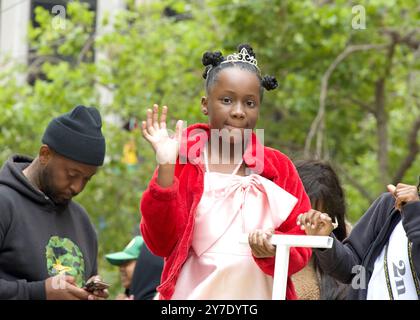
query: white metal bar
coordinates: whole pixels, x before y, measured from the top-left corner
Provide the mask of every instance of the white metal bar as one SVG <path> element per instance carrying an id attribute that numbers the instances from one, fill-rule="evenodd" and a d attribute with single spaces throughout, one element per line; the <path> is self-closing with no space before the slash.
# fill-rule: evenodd
<path id="1" fill-rule="evenodd" d="M 272 300 L 285 300 L 286 295 L 287 281 L 288 270 L 289 260 L 289 251 L 290 247 L 285 245 L 276 245 L 276 252 L 273 282 Z"/>
<path id="2" fill-rule="evenodd" d="M 271 243 L 274 245 L 287 245 L 293 247 L 302 247 L 323 248 L 331 248 L 333 243 L 333 238 L 326 236 L 318 236 L 296 235 L 284 235 L 274 234 L 271 238 Z M 248 234 L 242 234 L 240 241 L 242 243 L 248 243 Z"/>
<path id="3" fill-rule="evenodd" d="M 333 238 L 326 236 L 316 236 L 294 235 L 272 235 L 272 244 L 277 245 L 288 245 L 292 247 L 302 247 L 323 248 L 331 248 L 333 243 Z"/>
<path id="4" fill-rule="evenodd" d="M 286 294 L 287 280 L 289 260 L 289 251 L 290 247 L 301 247 L 324 248 L 331 248 L 333 243 L 333 238 L 326 236 L 317 236 L 295 235 L 275 235 L 277 234 L 271 236 L 271 243 L 276 246 L 275 268 L 274 272 L 272 298 L 274 300 L 285 300 Z M 248 234 L 242 234 L 240 241 L 242 243 L 248 243 Z"/>

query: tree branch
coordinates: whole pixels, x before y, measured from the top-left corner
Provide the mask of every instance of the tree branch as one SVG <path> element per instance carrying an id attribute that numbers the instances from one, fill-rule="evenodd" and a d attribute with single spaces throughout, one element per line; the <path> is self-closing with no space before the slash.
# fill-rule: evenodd
<path id="1" fill-rule="evenodd" d="M 395 29 L 389 28 L 383 28 L 381 31 L 382 33 L 387 35 L 391 38 L 393 42 L 406 45 L 410 48 L 415 50 L 419 48 L 420 46 L 420 40 L 415 38 L 416 35 L 420 34 L 420 28 L 413 28 L 415 29 L 409 31 L 406 35 L 402 36 L 400 31 Z"/>
<path id="2" fill-rule="evenodd" d="M 363 197 L 367 199 L 370 203 L 374 202 L 375 198 L 372 195 L 366 188 L 361 185 L 357 179 L 355 179 L 349 175 L 348 170 L 343 169 L 340 165 L 336 164 L 335 163 L 333 167 L 338 171 L 339 175 L 340 174 L 357 190 L 361 193 Z"/>
<path id="3" fill-rule="evenodd" d="M 351 102 L 356 104 L 365 109 L 369 112 L 373 114 L 375 113 L 375 110 L 371 103 L 367 103 L 363 101 L 356 98 L 350 97 L 346 98 Z"/>
<path id="4" fill-rule="evenodd" d="M 84 58 L 87 53 L 92 47 L 95 41 L 96 36 L 94 35 L 96 34 L 91 34 L 87 40 L 78 57 L 77 62 L 78 65 L 82 62 Z"/>
<path id="5" fill-rule="evenodd" d="M 388 171 L 388 134 L 387 130 L 388 126 L 388 121 L 386 112 L 385 107 L 385 78 L 381 78 L 377 80 L 375 87 L 375 113 L 374 113 L 377 125 L 376 126 L 376 133 L 378 146 L 377 155 L 379 174 L 380 179 L 382 184 L 385 185 L 389 182 Z"/>
<path id="6" fill-rule="evenodd" d="M 374 115 L 376 119 L 377 125 L 376 131 L 378 144 L 378 150 L 377 152 L 379 175 L 382 185 L 386 185 L 389 181 L 388 162 L 388 122 L 387 113 L 385 108 L 386 102 L 386 94 L 385 90 L 386 86 L 386 81 L 390 75 L 396 46 L 400 38 L 400 35 L 391 34 L 391 42 L 388 48 L 386 58 L 386 62 L 383 74 L 376 82 L 375 87 L 375 111 Z"/>
<path id="7" fill-rule="evenodd" d="M 417 136 L 420 129 L 420 115 L 414 122 L 412 127 L 408 136 L 408 147 L 409 153 L 402 162 L 393 179 L 392 180 L 393 184 L 400 183 L 403 178 L 405 173 L 411 166 L 414 162 L 418 153 L 420 152 L 420 146 L 417 140 Z"/>
<path id="8" fill-rule="evenodd" d="M 39 56 L 29 65 L 28 70 L 28 74 L 36 73 L 39 72 L 39 67 L 45 62 L 53 62 L 57 63 L 62 62 L 62 60 L 55 56 Z"/>
<path id="9" fill-rule="evenodd" d="M 361 45 L 354 45 L 346 47 L 344 51 L 339 55 L 336 58 L 333 62 L 328 68 L 322 77 L 321 84 L 321 89 L 319 101 L 319 107 L 317 115 L 311 125 L 310 130 L 308 134 L 305 142 L 304 153 L 305 158 L 310 158 L 310 149 L 312 141 L 316 134 L 319 129 L 325 115 L 325 103 L 327 95 L 328 87 L 328 82 L 331 75 L 338 65 L 340 63 L 348 56 L 353 53 L 358 51 L 377 50 L 381 50 L 386 48 L 390 45 L 386 44 L 365 44 Z"/>

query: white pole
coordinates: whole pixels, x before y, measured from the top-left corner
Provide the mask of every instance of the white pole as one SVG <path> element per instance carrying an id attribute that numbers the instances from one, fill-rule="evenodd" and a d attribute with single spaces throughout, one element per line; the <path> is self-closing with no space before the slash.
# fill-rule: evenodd
<path id="1" fill-rule="evenodd" d="M 286 294 L 286 289 L 289 260 L 289 251 L 290 247 L 286 245 L 277 245 L 276 248 L 275 267 L 274 272 L 273 283 L 272 300 L 285 300 Z"/>
<path id="2" fill-rule="evenodd" d="M 331 248 L 333 243 L 333 238 L 326 236 L 317 236 L 295 235 L 278 235 L 274 234 L 271 238 L 271 243 L 276 246 L 275 268 L 274 273 L 272 299 L 275 300 L 285 300 L 286 294 L 287 280 L 289 260 L 289 251 L 290 247 L 301 247 L 324 248 Z M 248 234 L 243 234 L 240 240 L 241 243 L 248 243 Z"/>

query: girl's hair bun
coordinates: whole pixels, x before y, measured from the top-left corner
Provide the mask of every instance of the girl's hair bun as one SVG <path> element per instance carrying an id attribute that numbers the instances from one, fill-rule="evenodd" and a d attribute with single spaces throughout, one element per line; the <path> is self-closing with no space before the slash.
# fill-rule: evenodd
<path id="1" fill-rule="evenodd" d="M 220 65 L 220 63 L 224 61 L 224 57 L 220 51 L 218 51 L 212 52 L 208 51 L 203 54 L 202 60 L 202 64 L 206 67 L 202 75 L 205 80 L 207 77 L 208 71 L 213 67 Z"/>
<path id="2" fill-rule="evenodd" d="M 267 90 L 272 90 L 277 88 L 278 87 L 278 83 L 275 77 L 267 75 L 262 78 L 262 86 Z"/>
<path id="3" fill-rule="evenodd" d="M 220 51 L 210 52 L 208 51 L 204 53 L 202 58 L 202 62 L 204 66 L 209 66 L 209 65 L 213 66 L 217 66 L 222 62 L 224 61 L 224 58 L 221 52 Z"/>
<path id="4" fill-rule="evenodd" d="M 256 58 L 256 54 L 254 52 L 252 47 L 248 44 L 240 44 L 237 48 L 238 52 L 241 52 L 242 49 L 245 48 L 250 56 L 254 57 L 255 58 Z"/>

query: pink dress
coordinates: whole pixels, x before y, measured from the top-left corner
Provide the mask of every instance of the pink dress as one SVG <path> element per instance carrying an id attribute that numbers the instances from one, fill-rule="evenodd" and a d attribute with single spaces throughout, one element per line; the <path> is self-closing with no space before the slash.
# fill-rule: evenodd
<path id="1" fill-rule="evenodd" d="M 240 243 L 241 236 L 257 229 L 277 228 L 285 221 L 297 202 L 296 198 L 269 180 L 257 174 L 242 176 L 236 175 L 242 163 L 239 164 L 232 174 L 209 172 L 206 150 L 204 156 L 206 170 L 204 178 L 204 192 L 197 208 L 192 243 L 187 260 L 183 266 L 176 284 L 172 299 L 243 299 L 247 300 L 266 299 L 271 299 L 272 293 L 273 278 L 262 271 L 254 261 L 249 245 Z"/>

